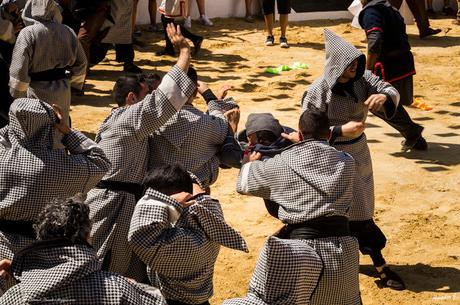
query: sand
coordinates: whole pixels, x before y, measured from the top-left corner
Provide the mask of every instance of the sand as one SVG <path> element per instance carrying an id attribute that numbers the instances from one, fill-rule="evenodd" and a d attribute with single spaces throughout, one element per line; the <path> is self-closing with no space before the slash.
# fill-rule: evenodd
<path id="1" fill-rule="evenodd" d="M 406 281 L 407 290 L 400 292 L 378 287 L 369 258 L 362 256 L 360 280 L 364 304 L 424 305 L 429 304 L 460 304 L 460 97 L 460 27 L 452 25 L 450 19 L 432 20 L 432 25 L 443 29 L 442 34 L 423 40 L 418 38 L 415 26 L 409 26 L 408 31 L 416 62 L 415 94 L 434 108 L 430 111 L 408 108 L 411 117 L 425 127 L 424 135 L 429 143 L 428 152 L 400 153 L 400 143 L 402 139 L 396 131 L 376 117 L 368 117 L 367 134 L 374 165 L 376 208 L 375 219 L 387 236 L 388 242 L 384 254 L 388 262 Z M 231 93 L 242 108 L 242 128 L 248 113 L 270 111 L 285 125 L 296 127 L 302 94 L 307 86 L 322 73 L 325 54 L 322 33 L 323 28 L 328 27 L 365 51 L 364 32 L 351 27 L 348 20 L 330 21 L 314 21 L 291 24 L 288 35 L 291 48 L 265 47 L 262 20 L 250 25 L 239 19 L 217 19 L 213 28 L 205 28 L 195 23 L 192 30 L 205 36 L 202 53 L 192 61 L 201 79 L 217 90 L 220 85 L 228 83 L 235 87 Z M 218 181 L 212 188 L 212 194 L 221 201 L 227 219 L 246 239 L 250 248 L 249 254 L 222 249 L 215 269 L 215 296 L 211 299 L 212 304 L 219 304 L 225 299 L 244 295 L 260 249 L 266 238 L 282 225 L 267 214 L 261 199 L 243 196 L 234 192 L 238 170 L 221 170 Z M 112 107 L 110 95 L 114 80 L 121 75 L 122 66 L 114 61 L 114 55 L 111 51 L 107 60 L 92 69 L 87 85 L 86 96 L 73 98 L 72 115 L 74 126 L 92 136 Z M 161 35 L 146 33 L 141 37 L 147 46 L 136 51 L 136 62 L 146 71 L 167 71 L 176 59 L 169 57 L 157 57 L 153 54 L 164 45 Z M 264 67 L 302 62 L 309 63 L 310 69 L 285 72 L 279 77 L 264 73 Z M 204 103 L 197 98 L 196 104 L 203 109 Z"/>

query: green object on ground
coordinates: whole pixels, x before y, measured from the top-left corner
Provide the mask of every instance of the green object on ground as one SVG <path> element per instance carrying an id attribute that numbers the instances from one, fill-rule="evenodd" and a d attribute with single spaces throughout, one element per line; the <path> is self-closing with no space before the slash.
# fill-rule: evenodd
<path id="1" fill-rule="evenodd" d="M 296 62 L 289 66 L 287 65 L 280 65 L 280 66 L 276 68 L 270 67 L 265 69 L 266 74 L 267 73 L 274 74 L 281 74 L 282 71 L 286 71 L 302 69 L 307 69 L 309 68 L 308 64 L 299 62 Z"/>

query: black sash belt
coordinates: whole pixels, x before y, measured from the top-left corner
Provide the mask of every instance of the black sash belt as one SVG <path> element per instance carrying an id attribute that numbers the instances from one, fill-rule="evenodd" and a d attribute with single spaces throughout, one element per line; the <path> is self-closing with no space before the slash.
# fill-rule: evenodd
<path id="1" fill-rule="evenodd" d="M 28 73 L 32 81 L 52 81 L 64 79 L 69 78 L 68 71 L 67 73 L 67 68 L 54 68 L 56 69 L 47 70 L 39 72 L 32 73 Z"/>
<path id="2" fill-rule="evenodd" d="M 334 145 L 348 145 L 356 143 L 362 139 L 364 135 L 364 133 L 362 134 L 358 137 L 354 139 L 346 141 L 338 141 L 334 142 Z"/>
<path id="3" fill-rule="evenodd" d="M 320 217 L 316 219 L 309 221 L 301 223 L 295 224 L 289 224 L 284 227 L 280 232 L 278 237 L 288 239 L 311 239 L 332 237 L 351 236 L 350 231 L 348 218 L 341 216 L 330 216 L 328 217 Z"/>
<path id="4" fill-rule="evenodd" d="M 142 185 L 134 183 L 123 182 L 106 180 L 102 180 L 95 186 L 98 188 L 103 189 L 107 189 L 113 191 L 122 191 L 127 192 L 134 195 L 137 202 L 142 196 L 144 191 L 144 187 Z"/>
<path id="5" fill-rule="evenodd" d="M 33 228 L 33 223 L 28 221 L 18 221 L 6 220 L 0 219 L 0 231 L 12 234 L 17 234 L 25 236 L 31 238 L 35 239 L 36 237 L 35 232 Z"/>

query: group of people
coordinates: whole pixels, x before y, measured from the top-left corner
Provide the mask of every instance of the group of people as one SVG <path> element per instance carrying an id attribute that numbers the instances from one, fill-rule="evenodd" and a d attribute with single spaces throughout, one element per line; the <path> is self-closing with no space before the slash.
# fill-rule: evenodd
<path id="1" fill-rule="evenodd" d="M 27 0 L 22 18 L 27 26 L 20 31 L 12 53 L 10 85 L 13 96 L 0 133 L 0 296 L 0 304 L 47 304 L 51 302 L 72 302 L 80 304 L 208 304 L 213 294 L 214 266 L 221 246 L 247 252 L 249 248 L 240 233 L 226 222 L 219 201 L 211 196 L 211 187 L 217 180 L 220 168 L 240 168 L 236 189 L 239 193 L 263 198 L 268 212 L 285 226 L 267 239 L 261 251 L 245 297 L 227 300 L 223 304 L 279 304 L 362 305 L 359 284 L 359 252 L 370 256 L 383 286 L 398 290 L 405 289 L 404 280 L 386 265 L 382 252 L 387 238 L 374 221 L 374 188 L 372 163 L 365 133 L 365 121 L 369 111 L 387 122 L 404 136 L 402 150 L 425 150 L 429 147 L 422 135 L 423 127 L 413 122 L 403 106 L 412 103 L 414 63 L 403 19 L 397 10 L 386 0 L 363 0 L 359 20 L 368 40 L 368 57 L 330 30 L 324 29 L 326 57 L 324 73 L 304 92 L 297 130 L 284 126 L 270 113 L 249 114 L 244 130 L 239 130 L 240 109 L 235 100 L 228 96 L 230 86 L 222 86 L 216 94 L 204 83 L 190 63 L 192 53 L 188 42 L 174 22 L 165 23 L 165 32 L 178 61 L 165 76 L 126 75 L 114 83 L 112 98 L 118 105 L 103 122 L 94 140 L 71 128 L 69 114 L 71 87 L 82 88 L 89 58 L 77 36 L 71 29 L 59 23 L 61 14 L 53 0 Z M 192 104 L 199 94 L 206 101 L 207 112 L 200 111 Z"/>

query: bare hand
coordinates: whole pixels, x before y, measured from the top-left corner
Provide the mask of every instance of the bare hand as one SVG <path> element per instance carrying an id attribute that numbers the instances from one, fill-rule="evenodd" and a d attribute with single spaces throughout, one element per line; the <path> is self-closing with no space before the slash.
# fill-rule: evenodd
<path id="1" fill-rule="evenodd" d="M 229 90 L 233 89 L 233 86 L 229 84 L 226 84 L 220 87 L 218 92 L 217 95 L 218 100 L 220 100 L 224 99 L 227 95 Z"/>
<path id="2" fill-rule="evenodd" d="M 169 38 L 171 42 L 174 46 L 175 47 L 180 50 L 185 49 L 189 50 L 190 47 L 188 43 L 181 33 L 179 24 L 176 29 L 173 23 L 169 23 L 166 28 L 166 31 Z"/>
<path id="3" fill-rule="evenodd" d="M 387 99 L 387 96 L 384 94 L 372 94 L 372 95 L 368 97 L 368 98 L 364 103 L 368 108 L 369 110 L 374 111 L 379 111 L 383 106 Z"/>
<path id="4" fill-rule="evenodd" d="M 7 259 L 4 259 L 0 261 L 0 277 L 4 277 L 2 278 L 7 279 L 10 277 L 11 273 L 11 269 L 12 261 Z"/>
<path id="5" fill-rule="evenodd" d="M 365 126 L 363 122 L 354 121 L 350 121 L 342 126 L 342 136 L 350 138 L 355 138 L 359 136 L 364 132 L 365 128 Z"/>
<path id="6" fill-rule="evenodd" d="M 198 86 L 197 88 L 199 93 L 202 94 L 207 90 L 209 89 L 208 85 L 205 82 L 201 81 L 197 81 Z"/>
<path id="7" fill-rule="evenodd" d="M 195 201 L 188 201 L 194 196 L 191 194 L 186 192 L 182 192 L 180 193 L 174 194 L 170 196 L 170 197 L 174 199 L 184 208 L 185 208 L 195 203 Z"/>
<path id="8" fill-rule="evenodd" d="M 206 192 L 199 184 L 195 183 L 193 183 L 193 196 L 195 196 L 199 194 L 205 194 Z"/>
<path id="9" fill-rule="evenodd" d="M 288 140 L 292 142 L 293 143 L 297 143 L 301 141 L 300 133 L 298 131 L 294 131 L 288 134 L 284 133 L 281 134 L 281 135 L 283 138 Z"/>
<path id="10" fill-rule="evenodd" d="M 52 106 L 55 114 L 58 120 L 58 122 L 53 126 L 65 135 L 69 134 L 71 131 L 70 127 L 64 122 L 62 115 L 62 110 L 58 105 L 54 104 Z"/>
<path id="11" fill-rule="evenodd" d="M 232 130 L 233 134 L 236 134 L 237 132 L 238 126 L 240 119 L 240 109 L 238 108 L 234 108 L 224 113 L 224 115 L 228 122 L 230 127 Z"/>
<path id="12" fill-rule="evenodd" d="M 252 152 L 249 156 L 249 162 L 260 160 L 261 160 L 262 156 L 263 155 L 259 152 L 254 152 L 256 151 Z"/>

